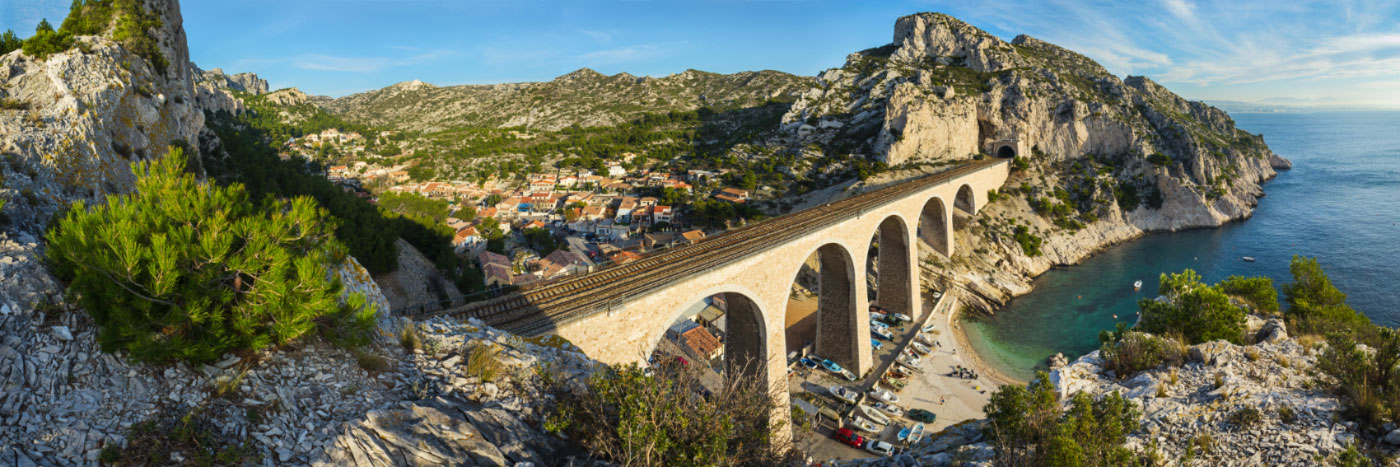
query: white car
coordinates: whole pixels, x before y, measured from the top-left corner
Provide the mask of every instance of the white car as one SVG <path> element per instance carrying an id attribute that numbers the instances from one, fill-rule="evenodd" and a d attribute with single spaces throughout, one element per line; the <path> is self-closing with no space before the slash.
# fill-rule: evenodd
<path id="1" fill-rule="evenodd" d="M 881 456 L 889 456 L 893 453 L 894 446 L 887 442 L 875 440 L 870 440 L 866 442 L 865 449 L 874 454 Z"/>
<path id="2" fill-rule="evenodd" d="M 828 388 L 831 394 L 841 400 L 851 403 L 855 403 L 859 396 L 857 391 L 841 386 L 833 386 Z"/>
<path id="3" fill-rule="evenodd" d="M 873 389 L 867 392 L 867 395 L 875 400 L 889 404 L 898 404 L 900 399 L 897 395 L 887 390 L 877 389 Z"/>

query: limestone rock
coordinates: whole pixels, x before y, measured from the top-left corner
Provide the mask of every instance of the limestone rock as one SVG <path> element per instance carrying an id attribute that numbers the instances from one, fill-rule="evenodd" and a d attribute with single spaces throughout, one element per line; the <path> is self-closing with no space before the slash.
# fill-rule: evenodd
<path id="1" fill-rule="evenodd" d="M 1384 442 L 1393 445 L 1400 445 L 1400 429 L 1396 429 L 1389 432 L 1383 439 Z"/>

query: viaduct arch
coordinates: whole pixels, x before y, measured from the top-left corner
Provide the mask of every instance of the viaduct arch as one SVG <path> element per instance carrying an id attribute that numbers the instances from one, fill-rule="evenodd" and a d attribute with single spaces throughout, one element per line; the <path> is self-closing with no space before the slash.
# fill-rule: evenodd
<path id="1" fill-rule="evenodd" d="M 879 235 L 876 303 L 890 311 L 915 315 L 923 308 L 919 291 L 917 245 L 921 240 L 946 257 L 953 254 L 953 210 L 976 213 L 986 199 L 975 194 L 1001 187 L 1009 175 L 1009 159 L 987 158 L 812 208 L 713 236 L 690 246 L 662 251 L 610 269 L 530 286 L 511 295 L 437 312 L 461 318 L 475 318 L 499 328 L 526 336 L 555 334 L 566 338 L 594 359 L 608 363 L 643 363 L 682 309 L 710 295 L 723 294 L 730 309 L 726 327 L 726 365 L 744 360 L 754 362 L 744 376 L 764 379 L 779 399 L 773 418 L 786 420 L 788 411 L 786 367 L 785 310 L 793 279 L 807 258 L 815 251 L 822 262 L 818 352 L 863 376 L 873 369 L 865 272 L 872 235 Z M 781 433 L 778 442 L 786 443 L 791 433 Z"/>

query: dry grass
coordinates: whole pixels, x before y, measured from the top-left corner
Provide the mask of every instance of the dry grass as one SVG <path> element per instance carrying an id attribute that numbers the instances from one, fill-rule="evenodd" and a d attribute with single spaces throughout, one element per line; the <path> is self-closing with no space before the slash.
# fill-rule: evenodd
<path id="1" fill-rule="evenodd" d="M 359 366 L 367 371 L 378 373 L 387 371 L 390 366 L 388 361 L 384 358 L 378 355 L 373 354 L 360 349 L 353 350 L 354 357 Z"/>
<path id="2" fill-rule="evenodd" d="M 1258 349 L 1254 347 L 1250 347 L 1245 349 L 1245 355 L 1248 360 L 1252 362 L 1258 361 L 1260 357 L 1260 354 Z"/>
<path id="3" fill-rule="evenodd" d="M 422 336 L 416 325 L 412 323 L 407 323 L 402 326 L 399 338 L 399 341 L 404 350 L 409 353 L 413 353 L 417 350 L 422 348 Z"/>
<path id="4" fill-rule="evenodd" d="M 466 351 L 467 361 L 467 374 L 479 378 L 485 382 L 493 382 L 505 369 L 498 358 L 500 350 L 496 345 L 481 343 L 472 343 Z"/>
<path id="5" fill-rule="evenodd" d="M 246 375 L 248 370 L 245 368 L 238 372 L 236 376 L 226 377 L 222 377 L 215 380 L 215 387 L 213 393 L 214 397 L 220 398 L 233 395 L 241 385 L 241 383 Z"/>

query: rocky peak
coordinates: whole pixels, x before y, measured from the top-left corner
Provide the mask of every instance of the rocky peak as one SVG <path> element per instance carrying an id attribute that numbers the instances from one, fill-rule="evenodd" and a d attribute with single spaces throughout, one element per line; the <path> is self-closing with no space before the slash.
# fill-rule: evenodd
<path id="1" fill-rule="evenodd" d="M 435 86 L 416 79 L 408 81 L 400 82 L 387 87 L 386 89 L 396 91 L 415 91 L 425 89 L 433 89 Z"/>
<path id="2" fill-rule="evenodd" d="M 590 68 L 584 67 L 570 73 L 557 77 L 552 81 L 561 83 L 584 81 L 595 81 L 607 78 L 607 76 Z"/>
<path id="3" fill-rule="evenodd" d="M 310 98 L 303 92 L 296 88 L 286 88 L 267 94 L 267 101 L 280 105 L 287 106 L 296 106 L 310 102 Z"/>
<path id="4" fill-rule="evenodd" d="M 988 33 L 950 16 L 937 13 L 920 13 L 899 18 L 896 22 L 892 44 L 899 46 L 892 58 L 915 62 L 929 58 L 962 59 L 967 67 L 979 72 L 995 72 L 1015 67 L 1021 64 L 1013 49 L 1000 39 Z"/>
<path id="5" fill-rule="evenodd" d="M 201 70 L 196 64 L 191 63 L 192 72 L 197 84 L 208 84 L 217 89 L 226 89 L 254 95 L 260 95 L 268 92 L 269 88 L 266 80 L 262 79 L 254 73 L 247 72 L 228 75 L 220 68 L 214 68 L 210 70 Z"/>

